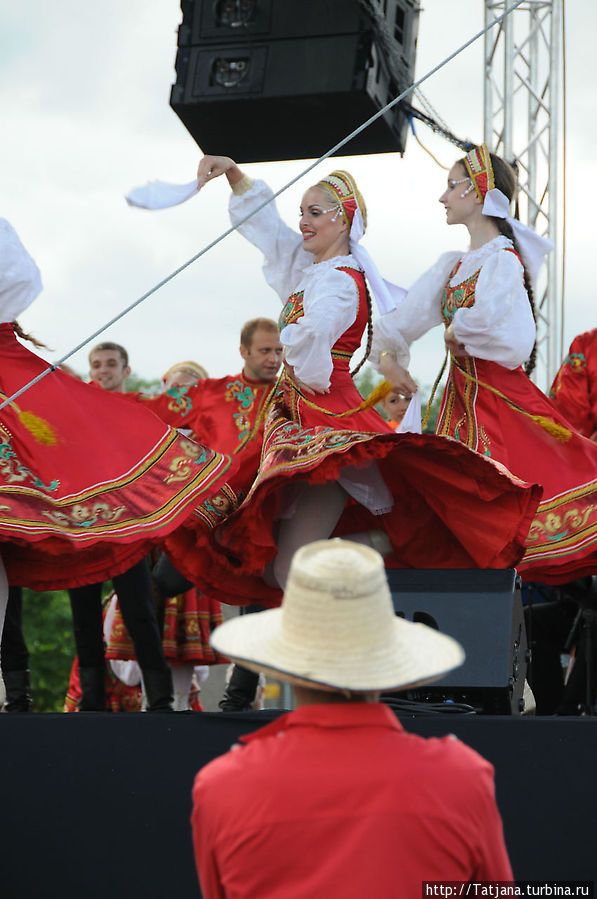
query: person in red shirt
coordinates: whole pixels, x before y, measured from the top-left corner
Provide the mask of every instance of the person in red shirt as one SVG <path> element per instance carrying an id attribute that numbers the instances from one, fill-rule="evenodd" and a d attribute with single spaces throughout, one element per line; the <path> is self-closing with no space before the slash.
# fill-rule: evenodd
<path id="1" fill-rule="evenodd" d="M 555 378 L 550 391 L 550 397 L 567 419 L 580 433 L 594 441 L 597 441 L 597 327 L 575 337 L 570 346 L 568 354 L 564 360 Z"/>
<path id="2" fill-rule="evenodd" d="M 427 739 L 405 732 L 389 707 L 379 702 L 380 693 L 432 681 L 463 662 L 464 651 L 451 637 L 395 616 L 381 556 L 374 549 L 337 538 L 308 544 L 295 553 L 281 608 L 227 621 L 212 634 L 213 647 L 249 668 L 293 684 L 298 708 L 241 740 L 242 746 L 209 763 L 197 774 L 193 789 L 192 826 L 195 858 L 204 899 L 335 897 L 354 899 L 373 893 L 377 896 L 421 896 L 423 881 L 509 881 L 513 879 L 494 793 L 493 768 L 485 759 L 453 737 Z"/>

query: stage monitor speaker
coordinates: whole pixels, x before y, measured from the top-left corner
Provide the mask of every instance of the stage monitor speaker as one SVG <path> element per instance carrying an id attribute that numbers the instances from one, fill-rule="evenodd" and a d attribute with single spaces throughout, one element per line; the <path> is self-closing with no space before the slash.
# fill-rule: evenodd
<path id="1" fill-rule="evenodd" d="M 420 0 L 304 0 L 183 0 L 176 63 L 176 80 L 169 103 L 204 153 L 231 155 L 239 163 L 245 162 L 318 157 L 382 108 L 413 81 Z M 408 126 L 407 118 L 399 108 L 393 108 L 340 150 L 343 155 L 404 151 Z"/>
<path id="2" fill-rule="evenodd" d="M 448 570 L 427 570 L 394 569 L 386 571 L 396 613 L 409 620 L 427 624 L 455 638 L 465 649 L 466 659 L 463 665 L 432 684 L 394 694 L 392 696 L 424 703 L 463 703 L 471 706 L 482 714 L 519 715 L 524 709 L 523 693 L 528 659 L 527 644 L 519 579 L 514 569 Z"/>

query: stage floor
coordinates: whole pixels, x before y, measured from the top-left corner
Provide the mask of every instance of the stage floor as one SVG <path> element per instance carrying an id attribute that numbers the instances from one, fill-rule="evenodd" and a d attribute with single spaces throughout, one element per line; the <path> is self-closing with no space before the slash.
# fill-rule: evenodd
<path id="1" fill-rule="evenodd" d="M 0 715 L 1 802 L 0 849 L 0 893 L 3 899 L 121 899 L 197 899 L 200 895 L 193 862 L 189 822 L 191 787 L 196 771 L 235 742 L 239 735 L 255 729 L 281 712 L 268 711 L 260 713 L 107 714 L 103 713 Z M 597 718 L 470 717 L 454 715 L 399 717 L 406 728 L 427 737 L 453 733 L 489 759 L 495 767 L 498 802 L 504 821 L 506 839 L 516 878 L 527 880 L 592 880 L 597 878 L 597 771 Z"/>

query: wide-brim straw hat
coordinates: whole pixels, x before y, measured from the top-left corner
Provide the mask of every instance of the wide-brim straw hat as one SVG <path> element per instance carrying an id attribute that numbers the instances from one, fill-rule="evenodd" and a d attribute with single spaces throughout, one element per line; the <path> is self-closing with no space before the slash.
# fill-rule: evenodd
<path id="1" fill-rule="evenodd" d="M 264 673 L 277 680 L 333 691 L 362 692 L 392 691 L 431 682 L 463 663 L 466 654 L 459 643 L 452 638 L 422 624 L 409 622 L 395 615 L 382 559 L 379 553 L 369 547 L 337 538 L 315 542 L 300 549 L 293 558 L 282 607 L 231 619 L 214 630 L 210 642 L 217 651 L 247 668 Z"/>

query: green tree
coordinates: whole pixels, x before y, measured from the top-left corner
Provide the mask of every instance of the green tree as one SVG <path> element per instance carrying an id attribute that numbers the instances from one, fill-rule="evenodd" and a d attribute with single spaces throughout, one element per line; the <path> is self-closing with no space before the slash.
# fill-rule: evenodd
<path id="1" fill-rule="evenodd" d="M 151 379 L 145 378 L 133 371 L 126 381 L 126 388 L 127 392 L 140 392 L 150 394 L 156 394 L 160 392 L 161 388 L 161 378 L 153 378 Z"/>
<path id="2" fill-rule="evenodd" d="M 68 686 L 71 667 L 76 653 L 73 635 L 72 619 L 68 594 L 64 591 L 58 591 L 37 593 L 25 588 L 23 592 L 23 629 L 30 655 L 30 664 L 34 710 L 38 712 L 62 712 L 65 694 Z"/>

